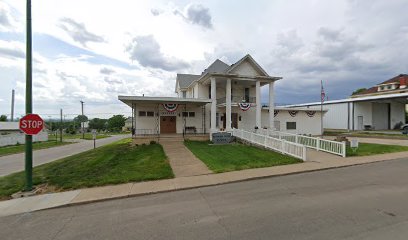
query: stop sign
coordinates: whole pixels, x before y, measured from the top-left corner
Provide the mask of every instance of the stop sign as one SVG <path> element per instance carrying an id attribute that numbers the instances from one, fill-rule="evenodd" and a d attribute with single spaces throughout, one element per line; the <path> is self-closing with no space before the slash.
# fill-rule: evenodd
<path id="1" fill-rule="evenodd" d="M 43 128 L 44 126 L 44 122 L 43 120 L 39 115 L 35 114 L 29 114 L 20 119 L 19 123 L 19 127 L 25 134 L 30 135 L 35 135 L 39 133 Z"/>

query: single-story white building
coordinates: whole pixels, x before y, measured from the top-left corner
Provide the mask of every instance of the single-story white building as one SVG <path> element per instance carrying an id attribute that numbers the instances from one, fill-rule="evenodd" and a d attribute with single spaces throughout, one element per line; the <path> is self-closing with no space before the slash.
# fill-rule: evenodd
<path id="1" fill-rule="evenodd" d="M 199 134 L 206 135 L 220 131 L 229 131 L 233 128 L 252 130 L 259 128 L 277 129 L 278 130 L 317 135 L 321 133 L 320 121 L 316 121 L 322 114 L 319 109 L 302 109 L 274 108 L 274 82 L 283 78 L 269 75 L 249 54 L 230 66 L 218 59 L 200 74 L 177 74 L 175 89 L 178 97 L 119 96 L 119 100 L 131 107 L 134 117 L 133 127 L 135 135 L 164 134 Z M 261 103 L 261 86 L 269 86 L 268 107 L 263 107 Z"/>
<path id="2" fill-rule="evenodd" d="M 0 147 L 3 146 L 13 145 L 20 144 L 24 144 L 25 142 L 25 135 L 19 128 L 19 122 L 0 122 Z M 38 134 L 33 136 L 33 142 L 46 141 L 48 141 L 48 134 L 47 132 L 43 130 Z"/>
<path id="3" fill-rule="evenodd" d="M 328 112 L 324 115 L 324 120 L 323 125 L 325 129 L 358 130 L 381 130 L 398 129 L 401 124 L 406 122 L 405 116 L 406 112 L 406 108 L 408 101 L 408 74 L 402 74 L 397 76 L 358 93 L 353 95 L 349 98 L 339 100 L 327 101 L 323 103 L 323 109 Z M 321 104 L 320 102 L 291 105 L 285 107 L 293 109 L 319 108 Z"/>

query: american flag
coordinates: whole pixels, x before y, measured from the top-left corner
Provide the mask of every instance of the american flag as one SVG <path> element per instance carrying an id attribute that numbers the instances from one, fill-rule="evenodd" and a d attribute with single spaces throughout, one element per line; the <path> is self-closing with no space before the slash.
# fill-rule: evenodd
<path id="1" fill-rule="evenodd" d="M 321 79 L 321 102 L 323 103 L 325 100 L 326 95 L 325 94 L 323 85 L 323 81 Z"/>

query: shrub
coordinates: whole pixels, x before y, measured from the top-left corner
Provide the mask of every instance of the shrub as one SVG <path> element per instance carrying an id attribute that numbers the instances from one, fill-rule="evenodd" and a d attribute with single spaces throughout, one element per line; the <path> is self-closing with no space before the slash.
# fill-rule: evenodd
<path id="1" fill-rule="evenodd" d="M 156 141 L 152 140 L 150 142 L 151 146 L 152 144 L 156 144 Z"/>

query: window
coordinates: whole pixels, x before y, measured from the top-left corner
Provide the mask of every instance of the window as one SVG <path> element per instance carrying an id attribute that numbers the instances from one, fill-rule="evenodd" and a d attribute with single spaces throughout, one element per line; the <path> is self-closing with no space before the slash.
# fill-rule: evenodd
<path id="1" fill-rule="evenodd" d="M 245 88 L 244 91 L 245 102 L 249 102 L 249 88 Z"/>
<path id="2" fill-rule="evenodd" d="M 186 98 L 186 91 L 182 91 L 182 98 Z"/>
<path id="3" fill-rule="evenodd" d="M 195 112 L 182 112 L 182 117 L 195 117 Z"/>
<path id="4" fill-rule="evenodd" d="M 145 116 L 150 117 L 154 117 L 154 112 L 152 111 L 139 111 L 139 116 L 142 117 L 147 117 Z"/>
<path id="5" fill-rule="evenodd" d="M 388 84 L 387 89 L 391 89 L 391 85 L 389 85 Z"/>
<path id="6" fill-rule="evenodd" d="M 208 94 L 210 100 L 211 98 L 211 84 L 208 88 L 209 96 Z"/>
<path id="7" fill-rule="evenodd" d="M 286 122 L 286 129 L 289 130 L 296 130 L 296 122 Z"/>

